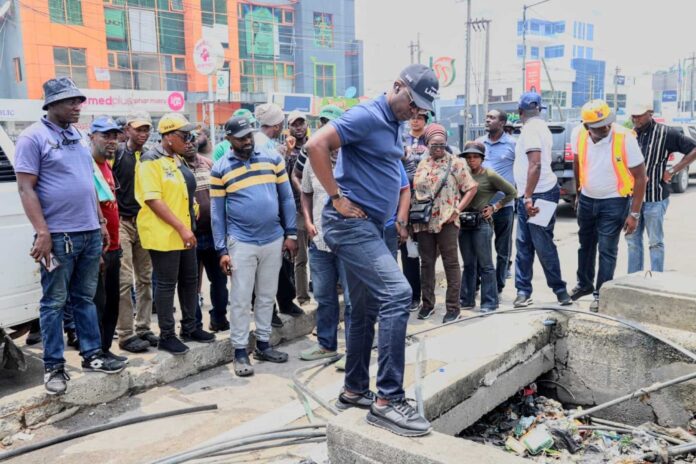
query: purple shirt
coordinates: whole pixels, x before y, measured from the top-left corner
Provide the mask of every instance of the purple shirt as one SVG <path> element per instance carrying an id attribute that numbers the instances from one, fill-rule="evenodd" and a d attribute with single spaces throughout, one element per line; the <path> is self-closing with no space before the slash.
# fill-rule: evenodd
<path id="1" fill-rule="evenodd" d="M 99 229 L 96 195 L 93 179 L 93 164 L 88 142 L 74 126 L 63 129 L 44 118 L 33 124 L 22 132 L 17 140 L 15 152 L 15 172 L 36 175 L 38 179 L 35 189 L 50 233 L 79 232 Z"/>

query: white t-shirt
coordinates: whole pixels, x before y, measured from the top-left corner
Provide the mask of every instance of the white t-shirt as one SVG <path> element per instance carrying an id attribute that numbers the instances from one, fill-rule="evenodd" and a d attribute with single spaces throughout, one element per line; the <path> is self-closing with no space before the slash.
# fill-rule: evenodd
<path id="1" fill-rule="evenodd" d="M 551 169 L 553 140 L 552 135 L 547 126 L 546 122 L 539 117 L 533 117 L 524 124 L 516 144 L 513 171 L 519 197 L 523 197 L 526 189 L 529 161 L 527 153 L 533 151 L 541 151 L 541 170 L 539 180 L 533 193 L 541 193 L 549 191 L 558 184 L 558 179 Z"/>
<path id="2" fill-rule="evenodd" d="M 617 181 L 613 166 L 612 155 L 612 148 L 613 132 L 618 131 L 626 133 L 625 142 L 627 157 L 627 164 L 630 169 L 644 163 L 644 158 L 635 136 L 625 128 L 613 124 L 612 131 L 609 135 L 595 144 L 589 136 L 587 143 L 587 175 L 582 188 L 582 194 L 592 199 L 603 199 L 620 197 L 617 187 Z M 576 157 L 578 152 L 578 140 L 583 126 L 579 125 L 572 131 L 571 140 L 572 150 Z"/>

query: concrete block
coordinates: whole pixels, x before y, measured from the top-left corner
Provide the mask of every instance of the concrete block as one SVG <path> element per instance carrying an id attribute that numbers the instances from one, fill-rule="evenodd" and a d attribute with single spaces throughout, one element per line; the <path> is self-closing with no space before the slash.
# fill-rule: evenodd
<path id="1" fill-rule="evenodd" d="M 117 374 L 89 373 L 70 381 L 67 393 L 58 399 L 65 404 L 81 406 L 84 405 L 95 405 L 112 401 L 122 396 L 128 391 L 130 384 L 130 374 L 125 370 Z"/>
<path id="2" fill-rule="evenodd" d="M 644 323 L 649 323 L 687 331 L 696 332 L 696 288 L 693 284 L 693 279 L 677 272 L 664 272 L 646 276 L 642 273 L 631 274 L 606 283 L 602 288 L 600 302 L 600 312 L 615 316 L 619 316 Z"/>
<path id="3" fill-rule="evenodd" d="M 67 407 L 59 401 L 50 401 L 40 407 L 26 410 L 24 416 L 24 422 L 27 427 L 35 425 L 48 419 L 48 418 L 57 414 L 64 410 Z"/>
<path id="4" fill-rule="evenodd" d="M 365 411 L 349 410 L 331 420 L 327 429 L 327 437 L 330 463 L 335 464 L 364 464 L 387 463 L 412 464 L 457 464 L 466 463 L 489 464 L 523 464 L 529 461 L 497 449 L 462 439 L 434 432 L 424 437 L 412 438 L 401 437 L 379 428 L 369 425 L 365 420 Z"/>
<path id="5" fill-rule="evenodd" d="M 499 376 L 489 385 L 483 385 L 469 397 L 450 410 L 433 421 L 434 430 L 449 435 L 456 435 L 520 390 L 520 388 L 532 382 L 544 373 L 553 369 L 555 363 L 553 346 L 547 345 L 533 355 L 526 361 L 516 365 L 512 368 Z"/>
<path id="6" fill-rule="evenodd" d="M 10 436 L 20 431 L 23 427 L 20 413 L 16 413 L 18 414 L 14 414 L 0 418 L 0 439 Z"/>

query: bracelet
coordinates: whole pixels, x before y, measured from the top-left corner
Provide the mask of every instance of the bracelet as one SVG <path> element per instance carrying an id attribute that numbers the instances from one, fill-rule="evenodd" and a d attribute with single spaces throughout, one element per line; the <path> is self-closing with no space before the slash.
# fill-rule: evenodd
<path id="1" fill-rule="evenodd" d="M 99 224 L 101 225 L 105 225 L 107 224 L 107 220 L 106 218 L 103 218 L 99 219 Z"/>

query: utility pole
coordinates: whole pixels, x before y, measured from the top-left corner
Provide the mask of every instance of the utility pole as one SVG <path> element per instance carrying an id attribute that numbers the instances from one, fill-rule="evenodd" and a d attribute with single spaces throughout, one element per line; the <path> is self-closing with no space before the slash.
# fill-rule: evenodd
<path id="1" fill-rule="evenodd" d="M 465 74 L 465 92 L 464 125 L 464 135 L 465 143 L 469 138 L 469 129 L 470 99 L 470 89 L 471 53 L 470 55 L 471 47 L 471 0 L 467 0 L 467 16 L 466 39 L 466 51 Z"/>
<path id="2" fill-rule="evenodd" d="M 417 33 L 417 63 L 420 64 L 421 62 L 421 48 L 420 37 L 420 33 Z"/>
<path id="3" fill-rule="evenodd" d="M 614 114 L 617 114 L 618 108 L 618 77 L 621 70 L 620 69 L 618 65 L 617 65 L 615 69 L 614 80 L 614 102 L 613 106 L 614 110 Z"/>
<path id="4" fill-rule="evenodd" d="M 483 90 L 484 94 L 483 107 L 484 118 L 488 112 L 489 96 L 489 75 L 490 53 L 490 26 L 491 20 L 485 19 L 478 19 L 471 22 L 473 27 L 476 32 L 483 30 L 486 32 L 485 47 L 485 57 Z"/>
<path id="5" fill-rule="evenodd" d="M 557 96 L 551 76 L 549 72 L 546 64 L 545 59 L 542 58 L 541 61 L 545 71 L 551 90 L 553 96 L 552 103 L 555 103 L 557 107 L 559 113 L 560 121 L 565 121 L 565 117 L 561 108 L 559 100 Z"/>
<path id="6" fill-rule="evenodd" d="M 547 2 L 551 0 L 543 0 L 529 5 L 523 5 L 522 34 L 523 49 L 522 66 L 522 93 L 526 92 L 526 64 L 527 48 L 526 43 L 527 21 L 527 9 Z"/>
<path id="7" fill-rule="evenodd" d="M 417 42 L 410 41 L 409 47 L 410 51 L 410 60 L 411 64 L 416 63 L 415 58 L 417 52 L 417 63 L 421 64 L 421 52 L 420 37 L 420 33 L 417 33 Z"/>
<path id="8" fill-rule="evenodd" d="M 591 75 L 589 77 L 589 99 L 587 100 L 593 100 L 594 98 L 594 77 L 595 76 Z"/>

